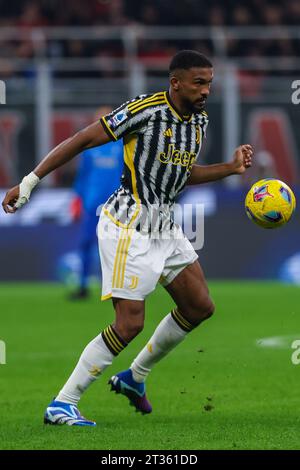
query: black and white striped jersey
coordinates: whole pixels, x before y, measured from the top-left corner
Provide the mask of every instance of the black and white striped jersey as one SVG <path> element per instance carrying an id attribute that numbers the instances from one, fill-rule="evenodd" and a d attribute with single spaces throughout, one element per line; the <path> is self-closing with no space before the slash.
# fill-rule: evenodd
<path id="1" fill-rule="evenodd" d="M 184 188 L 191 171 L 192 166 L 199 154 L 208 122 L 207 114 L 203 112 L 182 117 L 170 99 L 168 92 L 159 92 L 151 95 L 141 95 L 133 100 L 127 102 L 100 120 L 108 135 L 115 141 L 123 137 L 124 144 L 124 169 L 119 189 L 113 193 L 104 206 L 105 213 L 120 226 L 140 228 L 142 217 L 154 210 L 168 217 L 172 206 L 178 193 Z"/>

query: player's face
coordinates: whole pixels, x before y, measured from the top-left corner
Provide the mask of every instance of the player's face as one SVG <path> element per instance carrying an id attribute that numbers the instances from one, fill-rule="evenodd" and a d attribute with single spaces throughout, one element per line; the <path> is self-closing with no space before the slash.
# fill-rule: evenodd
<path id="1" fill-rule="evenodd" d="M 213 76 L 213 68 L 201 68 L 195 67 L 188 70 L 181 70 L 177 80 L 178 92 L 178 96 L 183 106 L 191 112 L 200 112 L 204 107 L 209 94 Z"/>

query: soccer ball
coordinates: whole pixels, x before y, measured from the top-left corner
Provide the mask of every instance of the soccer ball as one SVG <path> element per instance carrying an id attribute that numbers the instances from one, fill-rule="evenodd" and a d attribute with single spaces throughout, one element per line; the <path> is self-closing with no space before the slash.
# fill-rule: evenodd
<path id="1" fill-rule="evenodd" d="M 258 225 L 264 228 L 277 228 L 287 223 L 291 217 L 296 207 L 296 200 L 293 192 L 288 185 L 281 181 L 276 179 L 269 178 L 267 179 L 263 179 L 254 184 L 249 191 L 245 200 L 245 206 L 246 212 L 249 218 Z"/>

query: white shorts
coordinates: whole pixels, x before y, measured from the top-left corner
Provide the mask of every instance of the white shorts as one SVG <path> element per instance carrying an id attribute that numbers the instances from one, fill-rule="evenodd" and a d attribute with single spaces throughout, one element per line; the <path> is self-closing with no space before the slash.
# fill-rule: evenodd
<path id="1" fill-rule="evenodd" d="M 165 239 L 154 238 L 149 234 L 142 234 L 134 229 L 119 228 L 102 210 L 99 221 L 97 230 L 102 271 L 102 301 L 113 297 L 137 300 L 144 300 L 155 288 L 158 282 L 165 286 L 172 282 L 177 275 L 187 266 L 197 260 L 198 256 L 179 225 L 175 224 L 171 231 L 172 237 L 164 235 Z"/>

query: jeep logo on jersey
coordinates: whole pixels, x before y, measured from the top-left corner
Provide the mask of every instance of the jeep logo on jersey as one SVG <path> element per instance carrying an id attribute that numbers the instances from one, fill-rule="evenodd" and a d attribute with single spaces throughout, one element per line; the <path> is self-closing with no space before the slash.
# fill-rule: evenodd
<path id="1" fill-rule="evenodd" d="M 161 162 L 166 164 L 171 163 L 175 165 L 179 165 L 185 167 L 189 170 L 190 170 L 196 158 L 196 153 L 192 153 L 187 151 L 180 152 L 182 151 L 175 149 L 175 145 L 173 144 L 169 144 L 167 153 L 163 152 L 159 153 L 157 158 L 161 161 Z"/>

